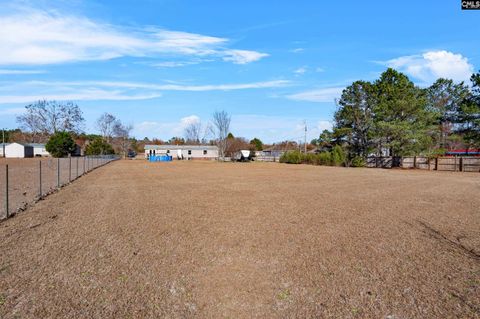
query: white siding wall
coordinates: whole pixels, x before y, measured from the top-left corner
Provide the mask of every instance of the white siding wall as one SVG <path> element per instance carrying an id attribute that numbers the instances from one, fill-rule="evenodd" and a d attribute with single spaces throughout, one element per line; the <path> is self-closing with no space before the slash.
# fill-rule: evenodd
<path id="1" fill-rule="evenodd" d="M 50 156 L 50 153 L 46 151 L 45 147 L 34 147 L 34 156 Z"/>
<path id="2" fill-rule="evenodd" d="M 9 158 L 17 158 L 32 157 L 33 155 L 33 148 L 16 143 L 12 143 L 8 145 L 7 145 L 5 149 L 6 157 Z"/>
<path id="3" fill-rule="evenodd" d="M 217 150 L 205 149 L 192 149 L 189 155 L 189 150 L 188 148 L 180 150 L 182 155 L 183 155 L 184 159 L 214 159 L 218 158 L 218 152 Z M 173 157 L 173 159 L 177 159 L 178 151 L 179 150 L 173 149 L 169 151 L 169 155 Z M 166 154 L 166 150 L 155 150 L 155 154 L 158 155 L 162 154 Z M 145 157 L 147 158 L 150 153 L 150 150 L 145 150 Z M 206 150 L 206 154 L 204 154 L 204 150 Z"/>

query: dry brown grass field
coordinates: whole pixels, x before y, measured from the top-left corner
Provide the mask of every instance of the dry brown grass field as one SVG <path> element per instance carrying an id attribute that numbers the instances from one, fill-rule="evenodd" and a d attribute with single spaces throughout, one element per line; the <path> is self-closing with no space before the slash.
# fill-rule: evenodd
<path id="1" fill-rule="evenodd" d="M 230 163 L 196 162 L 153 163 L 137 160 L 115 162 L 94 171 L 46 198 L 13 218 L 0 223 L 0 318 L 11 318 L 279 318 L 480 318 L 480 174 L 374 169 L 353 169 L 270 163 Z"/>

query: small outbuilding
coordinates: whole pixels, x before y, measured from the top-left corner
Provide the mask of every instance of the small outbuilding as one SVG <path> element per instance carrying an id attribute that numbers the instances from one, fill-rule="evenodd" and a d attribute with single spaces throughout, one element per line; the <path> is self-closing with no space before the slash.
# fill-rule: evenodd
<path id="1" fill-rule="evenodd" d="M 34 148 L 31 146 L 27 144 L 15 143 L 16 142 L 12 143 L 9 143 L 9 144 L 5 146 L 5 157 L 10 158 L 22 158 L 33 157 L 34 155 Z"/>

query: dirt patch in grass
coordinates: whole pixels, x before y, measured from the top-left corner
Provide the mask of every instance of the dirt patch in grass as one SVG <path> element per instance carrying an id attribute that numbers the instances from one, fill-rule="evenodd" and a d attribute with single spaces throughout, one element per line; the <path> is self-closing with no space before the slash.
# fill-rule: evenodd
<path id="1" fill-rule="evenodd" d="M 0 224 L 0 318 L 160 317 L 239 318 L 264 317 L 389 318 L 480 318 L 480 178 L 479 174 L 323 167 L 269 163 L 230 163 L 192 162 L 152 163 L 138 161 L 117 161 L 96 170 L 13 218 Z"/>

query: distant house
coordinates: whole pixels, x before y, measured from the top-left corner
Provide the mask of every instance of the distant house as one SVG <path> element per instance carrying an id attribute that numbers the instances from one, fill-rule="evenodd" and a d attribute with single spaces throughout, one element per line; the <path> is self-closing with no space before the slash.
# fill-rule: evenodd
<path id="1" fill-rule="evenodd" d="M 46 152 L 45 144 L 35 143 L 31 143 L 26 145 L 34 147 L 33 148 L 34 155 L 35 157 L 46 156 L 50 156 L 50 154 L 47 150 Z"/>
<path id="2" fill-rule="evenodd" d="M 22 158 L 33 157 L 34 155 L 34 148 L 31 146 L 27 144 L 15 143 L 9 143 L 9 144 L 5 146 L 5 157 L 10 158 Z"/>
<path id="3" fill-rule="evenodd" d="M 218 147 L 209 145 L 145 145 L 145 158 L 149 158 L 150 156 L 163 155 L 169 155 L 176 159 L 209 159 L 213 160 L 218 158 Z"/>

